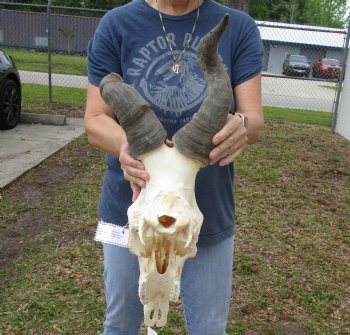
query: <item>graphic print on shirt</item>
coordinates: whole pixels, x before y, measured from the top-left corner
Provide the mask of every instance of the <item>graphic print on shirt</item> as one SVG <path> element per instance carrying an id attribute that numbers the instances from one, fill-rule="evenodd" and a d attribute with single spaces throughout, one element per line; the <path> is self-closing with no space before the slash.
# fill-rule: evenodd
<path id="1" fill-rule="evenodd" d="M 206 82 L 199 74 L 201 70 L 196 60 L 196 54 L 191 52 L 187 52 L 180 61 L 180 70 L 178 74 L 175 74 L 172 69 L 174 63 L 172 59 L 172 53 L 169 51 L 155 59 L 150 65 L 146 73 L 144 78 L 141 79 L 140 84 L 144 94 L 148 101 L 157 106 L 166 114 L 171 113 L 181 114 L 199 104 L 204 98 L 206 94 Z"/>
<path id="2" fill-rule="evenodd" d="M 195 37 L 180 61 L 180 69 L 178 75 L 171 70 L 174 64 L 173 56 L 177 57 L 182 52 L 181 48 L 176 47 L 174 34 L 170 33 L 169 38 L 173 46 L 174 52 L 170 51 L 164 36 L 159 36 L 138 50 L 138 57 L 134 57 L 131 61 L 136 66 L 127 68 L 127 74 L 132 77 L 134 87 L 138 86 L 138 89 L 151 105 L 156 106 L 159 111 L 161 111 L 163 117 L 172 117 L 181 118 L 181 115 L 195 107 L 200 105 L 207 94 L 207 87 L 206 82 L 203 77 L 202 71 L 196 59 L 196 50 L 200 37 Z M 187 34 L 184 39 L 184 44 L 188 37 Z"/>

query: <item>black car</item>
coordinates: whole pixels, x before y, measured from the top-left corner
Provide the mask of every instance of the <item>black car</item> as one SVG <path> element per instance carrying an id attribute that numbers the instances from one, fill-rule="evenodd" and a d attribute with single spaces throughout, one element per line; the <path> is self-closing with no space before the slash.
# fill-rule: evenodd
<path id="1" fill-rule="evenodd" d="M 19 121 L 20 117 L 21 109 L 21 85 L 19 73 L 13 60 L 11 57 L 0 50 L 0 129 L 4 130 L 7 129 L 11 129 L 15 127 Z"/>
<path id="2" fill-rule="evenodd" d="M 282 73 L 286 75 L 306 76 L 307 77 L 309 76 L 311 68 L 310 63 L 306 57 L 302 55 L 288 55 L 285 60 L 284 60 Z"/>

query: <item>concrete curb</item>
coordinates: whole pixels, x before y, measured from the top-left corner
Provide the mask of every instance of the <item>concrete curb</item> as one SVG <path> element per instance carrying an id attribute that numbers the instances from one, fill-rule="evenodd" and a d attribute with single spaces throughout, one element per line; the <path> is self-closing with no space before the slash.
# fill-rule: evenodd
<path id="1" fill-rule="evenodd" d="M 25 123 L 37 123 L 49 125 L 56 125 L 61 126 L 66 125 L 66 116 L 60 115 L 43 114 L 29 113 L 21 113 L 20 122 Z"/>

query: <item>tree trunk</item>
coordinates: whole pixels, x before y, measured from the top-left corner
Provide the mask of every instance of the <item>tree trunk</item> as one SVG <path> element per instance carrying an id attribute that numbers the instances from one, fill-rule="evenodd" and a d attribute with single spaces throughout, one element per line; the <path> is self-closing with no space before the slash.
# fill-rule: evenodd
<path id="1" fill-rule="evenodd" d="M 249 8 L 251 0 L 224 0 L 224 5 L 243 11 L 247 13 L 249 13 Z"/>

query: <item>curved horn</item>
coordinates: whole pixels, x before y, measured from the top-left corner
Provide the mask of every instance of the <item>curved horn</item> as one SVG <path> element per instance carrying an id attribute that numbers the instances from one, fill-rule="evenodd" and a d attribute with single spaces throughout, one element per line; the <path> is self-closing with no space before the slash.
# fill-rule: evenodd
<path id="1" fill-rule="evenodd" d="M 208 94 L 198 111 L 190 122 L 178 131 L 173 137 L 174 145 L 182 154 L 201 161 L 204 167 L 209 164 L 209 153 L 215 147 L 212 143 L 212 138 L 224 125 L 231 107 L 233 95 L 230 79 L 220 59 L 218 52 L 218 46 L 221 38 L 227 26 L 229 19 L 229 14 L 225 14 L 223 18 L 215 28 L 202 38 L 198 47 L 197 54 L 197 60 L 204 74 L 208 87 Z"/>
<path id="2" fill-rule="evenodd" d="M 135 158 L 160 146 L 165 140 L 167 136 L 166 131 L 148 104 L 138 92 L 131 86 L 124 83 L 120 75 L 112 73 L 104 77 L 101 82 L 100 89 L 101 95 L 104 100 L 111 108 L 121 126 L 125 131 L 130 149 L 131 155 Z"/>

